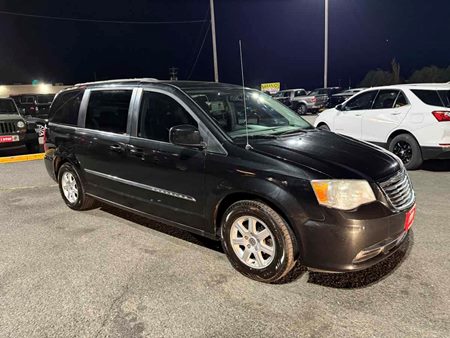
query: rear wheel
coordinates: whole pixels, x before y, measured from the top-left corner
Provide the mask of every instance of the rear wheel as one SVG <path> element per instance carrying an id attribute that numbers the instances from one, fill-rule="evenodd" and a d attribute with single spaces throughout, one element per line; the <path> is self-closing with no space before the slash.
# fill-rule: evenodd
<path id="1" fill-rule="evenodd" d="M 418 169 L 422 165 L 423 161 L 421 150 L 419 145 L 413 136 L 408 134 L 400 134 L 392 139 L 389 145 L 389 150 L 400 158 L 404 164 L 406 169 L 411 170 Z"/>
<path id="2" fill-rule="evenodd" d="M 299 104 L 296 110 L 299 115 L 306 115 L 308 111 L 307 106 L 304 104 Z"/>
<path id="3" fill-rule="evenodd" d="M 222 224 L 222 245 L 227 256 L 234 268 L 244 275 L 255 280 L 268 283 L 276 282 L 287 274 L 295 264 L 296 240 L 288 225 L 278 213 L 264 203 L 250 200 L 246 200 L 235 203 L 228 208 L 223 217 Z"/>
<path id="4" fill-rule="evenodd" d="M 68 163 L 64 163 L 61 167 L 58 172 L 58 180 L 60 192 L 62 197 L 65 202 L 71 209 L 78 210 L 86 210 L 90 209 L 95 208 L 96 202 L 93 198 L 85 194 L 85 190 L 79 175 L 77 171 L 74 166 Z"/>

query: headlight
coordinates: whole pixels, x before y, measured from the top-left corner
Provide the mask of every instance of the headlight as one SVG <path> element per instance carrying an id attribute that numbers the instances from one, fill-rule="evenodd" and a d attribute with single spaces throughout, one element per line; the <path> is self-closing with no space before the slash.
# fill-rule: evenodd
<path id="1" fill-rule="evenodd" d="M 368 203 L 372 202 L 376 200 L 373 190 L 367 181 L 363 180 L 312 180 L 311 184 L 319 204 L 332 208 L 344 210 L 351 210 Z"/>
<path id="2" fill-rule="evenodd" d="M 18 120 L 17 125 L 19 128 L 24 128 L 25 127 L 25 123 L 23 121 L 19 121 Z"/>

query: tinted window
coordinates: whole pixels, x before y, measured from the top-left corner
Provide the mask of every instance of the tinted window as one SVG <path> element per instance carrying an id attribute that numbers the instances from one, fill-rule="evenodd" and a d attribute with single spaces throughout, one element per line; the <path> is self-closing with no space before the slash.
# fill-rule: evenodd
<path id="1" fill-rule="evenodd" d="M 153 92 L 144 92 L 141 103 L 140 112 L 138 134 L 139 137 L 166 142 L 169 142 L 169 130 L 174 126 L 188 124 L 198 126 L 197 122 L 192 117 L 179 103 L 172 98 L 164 94 Z"/>
<path id="2" fill-rule="evenodd" d="M 46 94 L 44 95 L 38 95 L 36 98 L 37 103 L 41 104 L 50 103 L 52 102 L 55 95 L 51 94 Z"/>
<path id="3" fill-rule="evenodd" d="M 394 104 L 399 93 L 399 91 L 397 90 L 380 90 L 374 104 L 372 109 L 388 109 L 393 108 Z"/>
<path id="4" fill-rule="evenodd" d="M 91 91 L 86 117 L 85 128 L 122 134 L 126 134 L 129 107 L 132 94 L 132 90 L 113 90 L 109 91 Z"/>
<path id="5" fill-rule="evenodd" d="M 306 96 L 306 92 L 303 90 L 298 90 L 300 91 L 296 91 L 295 96 Z"/>
<path id="6" fill-rule="evenodd" d="M 443 91 L 438 91 L 440 97 L 442 101 L 444 106 L 446 107 L 450 107 L 450 90 L 447 90 Z"/>
<path id="7" fill-rule="evenodd" d="M 362 110 L 371 109 L 374 100 L 377 93 L 377 91 L 370 91 L 358 95 L 352 99 L 348 101 L 348 102 L 345 106 L 345 110 Z"/>
<path id="8" fill-rule="evenodd" d="M 397 108 L 408 105 L 409 103 L 404 93 L 402 92 L 400 92 L 395 104 L 395 108 Z"/>
<path id="9" fill-rule="evenodd" d="M 52 122 L 70 125 L 77 125 L 78 119 L 79 110 L 83 94 L 83 91 L 76 90 L 78 91 L 72 91 L 64 92 L 58 95 L 52 105 L 50 111 L 49 115 Z"/>
<path id="10" fill-rule="evenodd" d="M 16 106 L 15 105 L 13 100 L 7 99 L 0 99 L 0 114 L 17 114 Z"/>
<path id="11" fill-rule="evenodd" d="M 447 106 L 442 101 L 438 91 L 434 90 L 412 90 L 412 91 L 420 100 L 426 104 L 436 106 Z M 447 98 L 448 96 L 448 91 L 441 91 L 441 95 L 447 92 Z"/>

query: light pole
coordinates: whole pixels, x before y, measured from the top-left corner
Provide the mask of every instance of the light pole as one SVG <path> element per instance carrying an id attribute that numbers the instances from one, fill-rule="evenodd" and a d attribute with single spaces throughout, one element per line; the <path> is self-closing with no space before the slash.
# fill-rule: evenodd
<path id="1" fill-rule="evenodd" d="M 215 21 L 214 0 L 210 0 L 210 4 L 211 22 L 212 39 L 213 51 L 214 74 L 214 78 L 215 82 L 218 82 L 219 80 L 218 65 L 217 54 L 216 33 Z"/>
<path id="2" fill-rule="evenodd" d="M 329 27 L 328 29 L 329 23 L 329 19 L 328 15 L 329 11 L 329 0 L 325 0 L 325 33 L 324 54 L 324 88 L 327 88 L 328 84 L 328 33 Z"/>

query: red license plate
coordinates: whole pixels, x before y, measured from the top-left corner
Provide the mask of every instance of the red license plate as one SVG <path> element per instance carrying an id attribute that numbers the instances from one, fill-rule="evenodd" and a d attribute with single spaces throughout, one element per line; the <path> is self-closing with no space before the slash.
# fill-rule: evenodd
<path id="1" fill-rule="evenodd" d="M 414 222 L 416 211 L 416 205 L 414 205 L 406 214 L 405 222 L 404 226 L 404 230 L 407 231 L 410 229 Z"/>
<path id="2" fill-rule="evenodd" d="M 19 137 L 16 135 L 13 135 L 9 136 L 0 136 L 0 143 L 7 143 L 14 142 L 19 140 Z"/>

